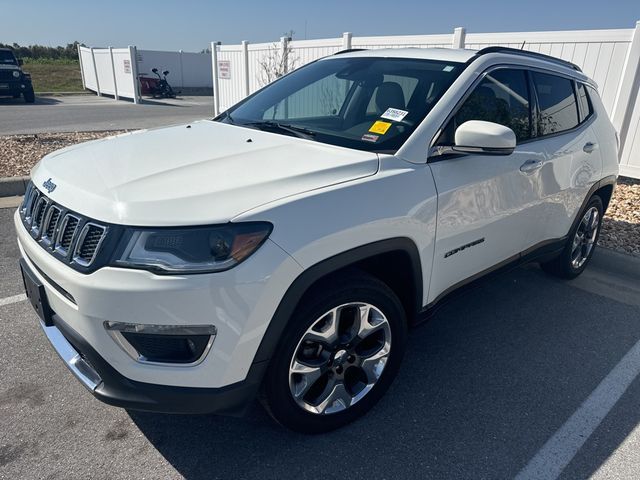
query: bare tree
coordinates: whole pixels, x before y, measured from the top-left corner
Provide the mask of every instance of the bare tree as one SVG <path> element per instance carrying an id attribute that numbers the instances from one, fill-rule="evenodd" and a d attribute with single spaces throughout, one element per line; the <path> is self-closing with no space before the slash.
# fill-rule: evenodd
<path id="1" fill-rule="evenodd" d="M 296 68 L 297 59 L 294 54 L 290 42 L 295 32 L 292 30 L 285 35 L 286 41 L 279 43 L 273 43 L 269 48 L 266 54 L 259 62 L 259 81 L 262 86 L 266 85 L 281 77 Z"/>

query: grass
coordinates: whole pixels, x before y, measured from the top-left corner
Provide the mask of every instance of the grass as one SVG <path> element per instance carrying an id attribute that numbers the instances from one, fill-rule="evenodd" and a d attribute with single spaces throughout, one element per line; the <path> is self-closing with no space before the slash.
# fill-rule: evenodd
<path id="1" fill-rule="evenodd" d="M 36 59 L 38 60 L 25 59 L 24 70 L 31 74 L 35 92 L 83 92 L 82 81 L 79 62 L 74 60 Z"/>

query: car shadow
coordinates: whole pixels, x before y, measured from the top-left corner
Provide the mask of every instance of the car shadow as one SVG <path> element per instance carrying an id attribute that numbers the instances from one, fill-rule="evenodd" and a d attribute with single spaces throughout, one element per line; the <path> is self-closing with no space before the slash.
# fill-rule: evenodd
<path id="1" fill-rule="evenodd" d="M 319 436 L 298 435 L 276 425 L 258 405 L 253 406 L 244 419 L 213 416 L 184 416 L 129 412 L 130 417 L 162 456 L 185 478 L 513 478 L 640 338 L 638 308 L 585 292 L 545 275 L 536 267 L 525 267 L 483 283 L 439 309 L 429 322 L 412 330 L 400 374 L 381 402 L 362 419 L 340 430 Z M 625 419 L 616 426 L 616 432 L 600 440 L 587 458 L 583 458 L 574 466 L 584 477 L 596 470 L 640 420 L 637 407 L 625 412 Z"/>
<path id="2" fill-rule="evenodd" d="M 153 105 L 169 107 L 175 107 L 182 108 L 188 105 L 178 103 L 183 100 L 179 98 L 171 99 L 155 99 L 151 97 L 142 97 L 142 105 Z"/>
<path id="3" fill-rule="evenodd" d="M 53 105 L 61 103 L 61 100 L 55 97 L 40 97 L 36 95 L 35 102 L 31 104 L 25 102 L 22 97 L 18 98 L 6 97 L 0 97 L 0 106 L 5 105 L 22 105 L 26 106 L 39 105 Z"/>

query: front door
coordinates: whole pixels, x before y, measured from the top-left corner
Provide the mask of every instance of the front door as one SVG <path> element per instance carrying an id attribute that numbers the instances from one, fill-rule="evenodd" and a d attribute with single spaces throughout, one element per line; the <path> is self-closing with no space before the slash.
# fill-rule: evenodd
<path id="1" fill-rule="evenodd" d="M 499 68 L 486 73 L 443 130 L 436 145 L 452 145 L 455 129 L 467 120 L 483 120 L 502 124 L 515 131 L 518 145 L 511 155 L 467 154 L 438 157 L 429 160 L 438 194 L 438 207 L 435 249 L 429 295 L 429 304 L 455 286 L 502 263 L 512 260 L 535 243 L 530 234 L 530 226 L 536 223 L 541 204 L 540 187 L 537 177 L 530 173 L 546 161 L 545 152 L 537 149 L 536 142 L 531 142 L 532 134 L 531 96 L 527 74 L 523 69 Z"/>

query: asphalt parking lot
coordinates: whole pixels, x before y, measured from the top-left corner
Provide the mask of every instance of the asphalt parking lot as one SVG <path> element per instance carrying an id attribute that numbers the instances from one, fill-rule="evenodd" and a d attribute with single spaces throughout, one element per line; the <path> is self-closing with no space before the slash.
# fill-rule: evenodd
<path id="1" fill-rule="evenodd" d="M 447 478 L 558 478 L 637 478 L 640 467 L 640 409 L 640 358 L 637 343 L 640 339 L 640 283 L 628 258 L 600 253 L 582 277 L 569 283 L 548 277 L 535 266 L 521 268 L 483 284 L 440 309 L 430 322 L 413 330 L 399 377 L 381 403 L 359 422 L 324 436 L 304 436 L 285 431 L 273 423 L 258 404 L 243 419 L 208 416 L 173 416 L 126 411 L 100 404 L 71 376 L 46 341 L 31 306 L 21 298 L 22 288 L 17 262 L 19 256 L 12 221 L 13 207 L 0 210 L 0 478 L 257 478 L 266 479 L 369 478 Z"/>
<path id="2" fill-rule="evenodd" d="M 213 117 L 213 99 L 209 96 L 181 96 L 176 99 L 165 99 L 159 100 L 145 99 L 141 105 L 135 105 L 129 101 L 116 101 L 108 97 L 98 97 L 94 95 L 71 95 L 73 96 L 37 97 L 35 104 L 25 104 L 22 99 L 0 98 L 0 135 L 47 133 L 149 128 L 187 122 L 197 119 Z"/>

